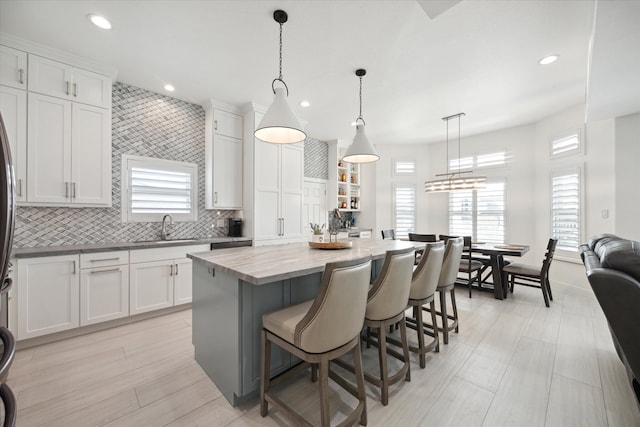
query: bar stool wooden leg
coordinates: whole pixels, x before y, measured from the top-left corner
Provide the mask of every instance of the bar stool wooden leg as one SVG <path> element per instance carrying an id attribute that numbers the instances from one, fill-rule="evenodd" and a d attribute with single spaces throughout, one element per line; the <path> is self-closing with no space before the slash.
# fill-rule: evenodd
<path id="1" fill-rule="evenodd" d="M 416 320 L 416 329 L 418 341 L 418 347 L 420 350 L 419 359 L 419 363 L 421 368 L 425 368 L 426 364 L 426 356 L 424 352 L 424 324 L 422 316 L 422 310 L 418 307 L 414 307 L 414 317 Z"/>
<path id="2" fill-rule="evenodd" d="M 409 382 L 411 379 L 410 367 L 409 350 L 407 338 L 406 323 L 404 315 L 400 323 L 400 329 L 402 344 L 403 351 L 404 361 L 407 367 L 405 379 Z M 424 353 L 422 353 L 422 357 L 424 357 Z"/>
<path id="3" fill-rule="evenodd" d="M 260 389 L 260 412 L 262 417 L 265 417 L 268 413 L 268 403 L 265 398 L 265 393 L 269 390 L 270 382 L 271 344 L 267 337 L 267 332 L 263 329 L 261 333 L 261 337 L 262 347 L 261 351 L 262 369 L 262 375 Z"/>
<path id="4" fill-rule="evenodd" d="M 328 389 L 329 362 L 324 356 L 319 363 L 320 371 L 319 381 L 320 381 L 319 387 L 320 391 L 321 426 L 329 426 L 330 424 L 329 398 Z"/>
<path id="5" fill-rule="evenodd" d="M 455 294 L 455 290 L 453 287 L 450 292 L 452 304 L 454 320 L 456 324 L 455 331 L 457 333 L 459 332 L 459 328 L 458 315 L 456 301 Z"/>
<path id="6" fill-rule="evenodd" d="M 446 295 L 444 289 L 443 291 L 439 291 L 440 307 L 442 321 L 443 339 L 444 344 L 448 344 L 449 337 L 448 320 L 446 300 Z"/>
<path id="7" fill-rule="evenodd" d="M 353 350 L 354 356 L 354 366 L 356 381 L 357 389 L 359 400 L 363 405 L 363 410 L 360 419 L 360 424 L 366 427 L 367 423 L 366 394 L 364 383 L 364 372 L 362 364 L 361 345 L 359 340 Z"/>
<path id="8" fill-rule="evenodd" d="M 432 299 L 430 303 L 430 309 L 432 321 L 434 338 L 436 343 L 435 352 L 439 352 L 439 337 L 437 323 L 437 316 L 436 312 L 435 299 Z"/>
<path id="9" fill-rule="evenodd" d="M 389 385 L 388 380 L 387 359 L 386 342 L 386 329 L 384 325 L 379 328 L 379 340 L 378 344 L 379 362 L 382 385 L 381 386 L 381 401 L 384 406 L 388 406 L 388 389 Z"/>

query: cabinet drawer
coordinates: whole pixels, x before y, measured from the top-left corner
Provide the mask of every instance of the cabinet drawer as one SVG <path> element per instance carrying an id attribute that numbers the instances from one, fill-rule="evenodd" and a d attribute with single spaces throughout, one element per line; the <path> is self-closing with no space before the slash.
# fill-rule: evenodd
<path id="1" fill-rule="evenodd" d="M 130 263 L 134 263 L 185 258 L 187 253 L 209 251 L 209 244 L 200 244 L 198 245 L 191 245 L 168 247 L 158 248 L 140 249 L 130 250 Z"/>
<path id="2" fill-rule="evenodd" d="M 113 251 L 92 253 L 80 254 L 80 268 L 83 269 L 98 267 L 120 265 L 124 265 L 129 263 L 129 253 L 128 249 L 123 251 Z"/>

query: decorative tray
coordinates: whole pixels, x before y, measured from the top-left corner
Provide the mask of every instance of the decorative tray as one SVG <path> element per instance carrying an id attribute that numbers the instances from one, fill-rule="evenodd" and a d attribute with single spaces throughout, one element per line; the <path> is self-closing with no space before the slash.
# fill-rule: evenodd
<path id="1" fill-rule="evenodd" d="M 309 241 L 308 243 L 310 247 L 320 249 L 340 249 L 351 248 L 353 243 L 348 240 L 343 240 L 335 242 L 317 242 Z"/>

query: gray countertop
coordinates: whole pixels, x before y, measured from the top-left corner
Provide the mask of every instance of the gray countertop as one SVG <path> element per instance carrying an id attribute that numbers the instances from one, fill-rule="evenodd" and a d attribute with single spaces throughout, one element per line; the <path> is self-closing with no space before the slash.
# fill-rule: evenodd
<path id="1" fill-rule="evenodd" d="M 218 243 L 250 241 L 250 238 L 242 237 L 213 237 L 211 238 L 179 239 L 162 241 L 162 240 L 151 241 L 123 242 L 89 244 L 33 247 L 13 249 L 12 254 L 13 258 L 24 258 L 85 253 L 109 251 L 122 250 L 129 250 L 165 247 Z"/>
<path id="2" fill-rule="evenodd" d="M 210 268 L 219 269 L 251 284 L 258 285 L 324 271 L 326 263 L 349 260 L 370 255 L 375 259 L 383 258 L 387 250 L 402 249 L 408 247 L 421 248 L 425 246 L 425 242 L 414 242 L 394 240 L 362 239 L 352 239 L 353 246 L 347 249 L 327 250 L 310 248 L 308 243 L 297 243 L 267 246 L 234 248 L 221 251 L 202 252 L 186 255 L 195 261 L 201 263 Z"/>

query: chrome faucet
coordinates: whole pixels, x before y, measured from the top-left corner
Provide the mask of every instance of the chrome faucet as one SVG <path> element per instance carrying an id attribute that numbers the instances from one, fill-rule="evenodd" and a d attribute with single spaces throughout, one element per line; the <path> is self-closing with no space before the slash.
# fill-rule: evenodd
<path id="1" fill-rule="evenodd" d="M 169 219 L 169 225 L 173 225 L 173 220 L 171 215 L 169 214 L 165 214 L 162 219 L 161 234 L 161 240 L 167 240 L 169 235 L 172 233 L 167 233 L 166 226 L 166 222 L 167 216 Z"/>

